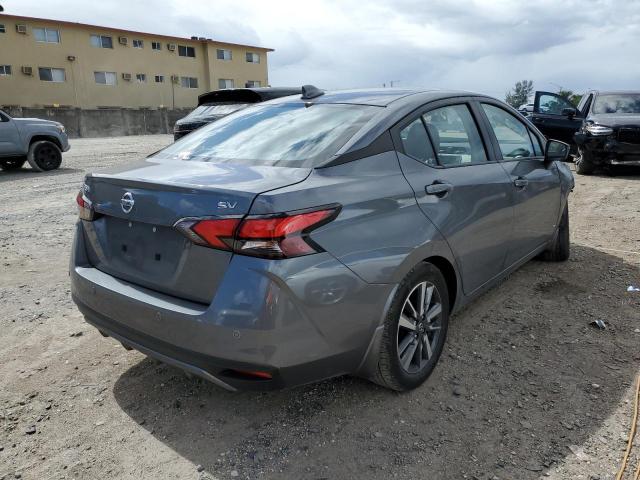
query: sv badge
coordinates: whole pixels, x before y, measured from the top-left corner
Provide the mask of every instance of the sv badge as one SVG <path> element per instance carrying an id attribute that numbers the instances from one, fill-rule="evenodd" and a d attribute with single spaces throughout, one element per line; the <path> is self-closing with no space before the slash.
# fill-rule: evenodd
<path id="1" fill-rule="evenodd" d="M 237 206 L 237 202 L 221 201 L 219 201 L 218 204 L 218 208 L 225 209 L 232 209 L 236 207 Z"/>

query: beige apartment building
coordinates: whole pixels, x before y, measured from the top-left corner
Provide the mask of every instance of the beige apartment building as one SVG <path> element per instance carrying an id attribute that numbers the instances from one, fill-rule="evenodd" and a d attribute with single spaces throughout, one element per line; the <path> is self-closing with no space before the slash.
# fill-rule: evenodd
<path id="1" fill-rule="evenodd" d="M 221 42 L 201 37 L 184 38 L 55 20 L 0 14 L 0 107 L 77 107 L 87 109 L 110 107 L 141 108 L 179 108 L 196 106 L 198 94 L 222 88 L 268 86 L 268 72 L 267 53 L 274 50 L 267 48 Z"/>

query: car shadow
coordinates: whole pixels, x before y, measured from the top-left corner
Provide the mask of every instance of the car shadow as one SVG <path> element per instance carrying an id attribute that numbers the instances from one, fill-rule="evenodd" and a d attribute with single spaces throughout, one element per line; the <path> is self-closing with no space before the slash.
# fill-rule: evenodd
<path id="1" fill-rule="evenodd" d="M 0 183 L 15 180 L 19 178 L 32 178 L 37 175 L 45 177 L 63 175 L 73 173 L 83 173 L 82 169 L 62 167 L 55 170 L 40 172 L 38 172 L 30 168 L 24 168 L 13 171 L 4 171 L 0 169 Z"/>
<path id="2" fill-rule="evenodd" d="M 573 454 L 568 446 L 581 445 L 602 427 L 632 383 L 639 359 L 638 336 L 632 330 L 638 325 L 640 298 L 626 292 L 626 285 L 640 278 L 640 268 L 617 257 L 589 247 L 573 246 L 571 260 L 563 263 L 529 262 L 499 286 L 489 291 L 453 318 L 443 357 L 429 380 L 416 391 L 400 394 L 356 378 L 344 377 L 285 391 L 262 393 L 249 392 L 231 393 L 200 380 L 187 378 L 179 371 L 146 358 L 128 370 L 115 382 L 114 395 L 122 410 L 160 441 L 210 474 L 226 478 L 235 470 L 240 478 L 351 479 L 424 478 L 453 479 L 536 478 Z M 590 463 L 589 474 L 607 476 L 611 466 Z M 607 322 L 604 330 L 591 325 L 596 318 Z"/>

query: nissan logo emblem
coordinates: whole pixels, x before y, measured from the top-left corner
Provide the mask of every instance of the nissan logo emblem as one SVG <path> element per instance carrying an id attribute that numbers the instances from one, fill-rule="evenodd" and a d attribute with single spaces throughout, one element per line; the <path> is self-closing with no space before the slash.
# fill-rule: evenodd
<path id="1" fill-rule="evenodd" d="M 133 198 L 133 196 L 131 192 L 126 192 L 122 197 L 120 202 L 121 206 L 122 209 L 124 213 L 128 213 L 131 212 L 135 202 Z"/>

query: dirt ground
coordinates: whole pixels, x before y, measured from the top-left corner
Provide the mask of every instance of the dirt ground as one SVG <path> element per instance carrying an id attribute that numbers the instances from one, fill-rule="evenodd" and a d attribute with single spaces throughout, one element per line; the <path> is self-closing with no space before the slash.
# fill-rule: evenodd
<path id="1" fill-rule="evenodd" d="M 634 377 L 640 372 L 640 293 L 627 292 L 628 285 L 640 285 L 640 170 L 623 176 L 577 176 L 570 207 L 573 248 L 571 260 L 561 264 L 532 261 L 454 318 L 441 362 L 423 388 L 404 394 L 393 393 L 356 378 L 340 378 L 297 389 L 273 393 L 229 393 L 123 348 L 84 323 L 70 298 L 67 269 L 73 226 L 77 215 L 74 199 L 85 172 L 125 163 L 170 143 L 170 136 L 75 140 L 59 171 L 37 174 L 29 169 L 0 176 L 0 479 L 141 479 L 494 479 L 614 479 L 630 428 Z M 628 467 L 633 471 L 640 460 L 640 437 Z M 589 325 L 597 319 L 607 322 L 604 331 Z"/>

